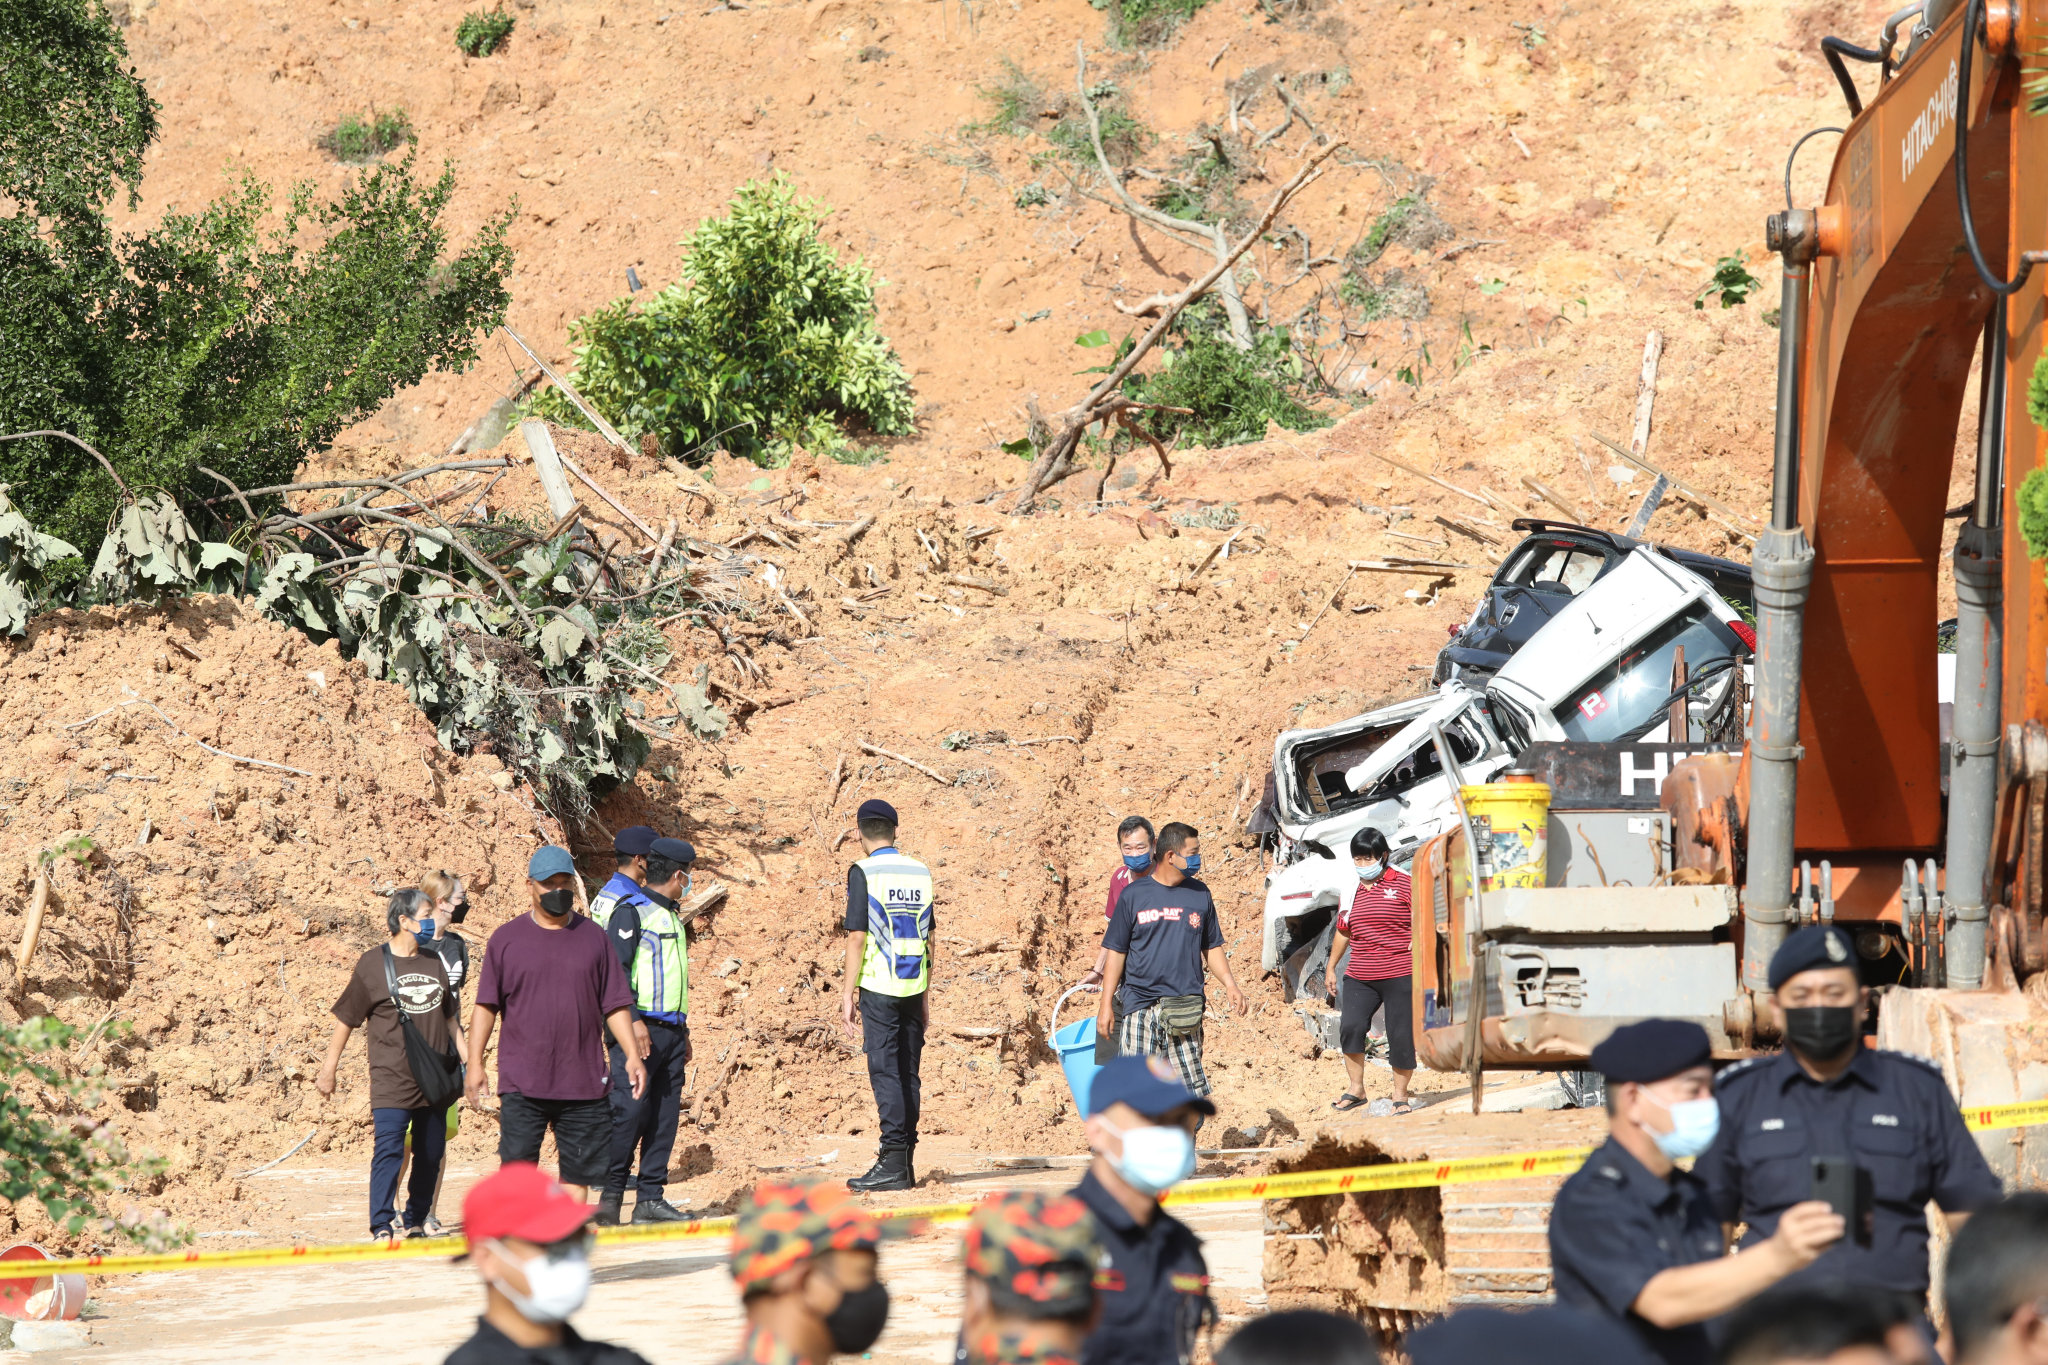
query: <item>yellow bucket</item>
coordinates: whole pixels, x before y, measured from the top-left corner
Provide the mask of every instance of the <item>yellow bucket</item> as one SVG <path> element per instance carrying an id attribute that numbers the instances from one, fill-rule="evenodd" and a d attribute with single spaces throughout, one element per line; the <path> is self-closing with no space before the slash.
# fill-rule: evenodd
<path id="1" fill-rule="evenodd" d="M 1477 839 L 1483 891 L 1513 887 L 1541 888 L 1546 884 L 1547 826 L 1551 789 L 1546 783 L 1524 779 L 1481 785 L 1464 785 L 1460 790 Z"/>

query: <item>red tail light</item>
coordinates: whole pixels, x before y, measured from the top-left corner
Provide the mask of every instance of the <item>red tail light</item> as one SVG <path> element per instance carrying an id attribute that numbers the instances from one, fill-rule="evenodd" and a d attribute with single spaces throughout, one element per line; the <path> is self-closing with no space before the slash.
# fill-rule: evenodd
<path id="1" fill-rule="evenodd" d="M 1447 627 L 1448 634 L 1453 637 L 1461 633 L 1462 625 L 1458 624 L 1452 624 Z"/>
<path id="2" fill-rule="evenodd" d="M 1746 622 L 1738 619 L 1725 623 L 1731 631 L 1735 633 L 1753 655 L 1757 649 L 1757 639 L 1755 630 Z"/>

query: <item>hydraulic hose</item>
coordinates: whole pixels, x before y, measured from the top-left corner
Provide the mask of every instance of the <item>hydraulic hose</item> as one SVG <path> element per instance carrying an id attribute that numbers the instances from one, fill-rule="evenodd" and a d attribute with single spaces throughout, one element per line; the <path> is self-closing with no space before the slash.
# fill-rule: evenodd
<path id="1" fill-rule="evenodd" d="M 2023 258 L 2018 276 L 2008 282 L 1992 272 L 1978 239 L 1969 198 L 1969 180 L 1967 155 L 1968 111 L 1976 38 L 1982 21 L 1984 0 L 1967 0 L 1963 21 L 1961 49 L 1958 59 L 1958 109 L 1952 120 L 1954 127 L 1954 175 L 1962 235 L 1976 271 L 1985 285 L 1997 294 L 2008 296 L 2017 292 L 2025 282 L 2033 263 Z"/>

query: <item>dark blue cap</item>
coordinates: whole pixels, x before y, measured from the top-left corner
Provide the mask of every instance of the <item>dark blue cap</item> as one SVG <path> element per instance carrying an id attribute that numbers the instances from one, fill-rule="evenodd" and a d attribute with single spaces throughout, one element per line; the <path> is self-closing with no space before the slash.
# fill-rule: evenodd
<path id="1" fill-rule="evenodd" d="M 1204 1114 L 1213 1115 L 1217 1112 L 1213 1102 L 1194 1094 L 1182 1083 L 1173 1067 L 1161 1056 L 1124 1056 L 1110 1061 L 1093 1076 L 1089 1092 L 1088 1112 L 1091 1117 L 1117 1102 L 1125 1103 L 1147 1117 L 1154 1118 L 1185 1105 L 1191 1105 Z"/>
<path id="2" fill-rule="evenodd" d="M 1854 971 L 1857 965 L 1853 942 L 1845 931 L 1830 925 L 1809 925 L 1789 935 L 1771 959 L 1768 974 L 1769 987 L 1774 991 L 1796 974 L 1816 968 L 1848 968 Z"/>
<path id="3" fill-rule="evenodd" d="M 1414 1365 L 1467 1365 L 1480 1361 L 1510 1361 L 1517 1365 L 1611 1365 L 1654 1365 L 1631 1331 L 1617 1320 L 1554 1305 L 1521 1312 L 1495 1308 L 1466 1308 L 1418 1331 L 1409 1338 L 1409 1356 Z"/>
<path id="4" fill-rule="evenodd" d="M 620 830 L 614 837 L 614 850 L 617 855 L 644 857 L 649 853 L 658 836 L 655 830 L 645 825 L 633 825 Z"/>
<path id="5" fill-rule="evenodd" d="M 1704 1028 L 1693 1022 L 1661 1018 L 1640 1021 L 1617 1028 L 1591 1051 L 1590 1066 L 1611 1082 L 1647 1083 L 1662 1080 L 1711 1061 L 1711 1042 Z"/>
<path id="6" fill-rule="evenodd" d="M 681 839 L 666 837 L 657 837 L 652 842 L 649 850 L 650 856 L 661 857 L 680 864 L 687 864 L 695 861 L 696 853 L 691 843 Z"/>
<path id="7" fill-rule="evenodd" d="M 547 845 L 540 848 L 530 857 L 527 874 L 530 880 L 540 882 L 556 875 L 576 872 L 573 859 L 567 850 L 559 846 Z"/>
<path id="8" fill-rule="evenodd" d="M 870 799 L 860 804 L 856 816 L 857 820 L 880 819 L 888 822 L 893 825 L 899 823 L 897 813 L 894 807 L 888 803 L 879 799 Z"/>

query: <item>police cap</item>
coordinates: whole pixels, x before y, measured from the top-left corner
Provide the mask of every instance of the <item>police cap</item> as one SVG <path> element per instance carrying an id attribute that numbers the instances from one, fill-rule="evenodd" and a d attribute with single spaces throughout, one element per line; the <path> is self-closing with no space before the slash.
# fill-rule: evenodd
<path id="1" fill-rule="evenodd" d="M 1768 984 L 1774 992 L 1794 975 L 1816 968 L 1854 968 L 1856 961 L 1853 944 L 1847 932 L 1830 925 L 1809 925 L 1789 935 L 1773 956 L 1769 965 Z"/>
<path id="2" fill-rule="evenodd" d="M 1116 1103 L 1125 1103 L 1147 1118 L 1156 1118 L 1182 1106 L 1191 1106 L 1204 1115 L 1215 1115 L 1214 1103 L 1189 1091 L 1174 1069 L 1164 1058 L 1156 1056 L 1120 1056 L 1105 1064 L 1092 1076 L 1086 1109 L 1091 1117 Z"/>
<path id="3" fill-rule="evenodd" d="M 687 865 L 695 860 L 696 854 L 693 846 L 688 842 L 679 838 L 657 837 L 650 843 L 649 851 L 650 856 L 663 858 L 678 864 Z"/>
<path id="4" fill-rule="evenodd" d="M 614 852 L 621 857 L 646 857 L 657 837 L 656 831 L 645 825 L 633 825 L 620 830 L 614 837 Z"/>
<path id="5" fill-rule="evenodd" d="M 1620 1026 L 1591 1051 L 1590 1066 L 1611 1082 L 1647 1083 L 1658 1081 L 1711 1061 L 1711 1044 L 1705 1029 L 1693 1022 L 1659 1018 Z"/>
<path id="6" fill-rule="evenodd" d="M 900 823 L 895 808 L 887 802 L 879 799 L 868 799 L 857 808 L 856 820 L 880 819 L 894 825 Z"/>

